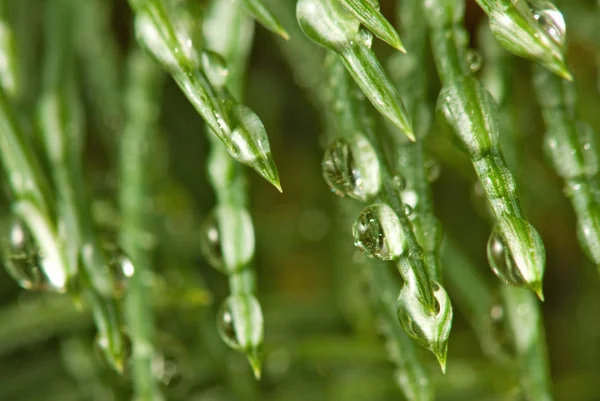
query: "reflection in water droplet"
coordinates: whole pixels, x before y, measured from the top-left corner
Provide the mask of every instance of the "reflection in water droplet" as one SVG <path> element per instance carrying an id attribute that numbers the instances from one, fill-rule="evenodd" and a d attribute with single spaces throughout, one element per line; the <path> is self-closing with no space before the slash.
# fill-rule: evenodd
<path id="1" fill-rule="evenodd" d="M 322 173 L 325 180 L 335 194 L 342 196 L 348 196 L 359 200 L 366 201 L 379 192 L 381 184 L 379 167 L 379 163 L 374 150 L 368 141 L 363 136 L 355 136 L 351 142 L 345 139 L 336 139 L 326 150 L 322 163 Z"/>
<path id="2" fill-rule="evenodd" d="M 217 324 L 219 333 L 223 341 L 230 347 L 237 350 L 243 350 L 251 354 L 257 354 L 262 343 L 263 333 L 263 320 L 261 308 L 256 298 L 248 294 L 232 295 L 225 300 L 219 309 L 217 317 Z"/>
<path id="3" fill-rule="evenodd" d="M 492 270 L 497 277 L 507 284 L 515 286 L 523 286 L 527 284 L 521 275 L 505 242 L 498 228 L 495 228 L 492 233 L 488 241 L 487 250 L 488 261 Z"/>
<path id="4" fill-rule="evenodd" d="M 135 269 L 133 264 L 125 252 L 115 242 L 109 241 L 104 241 L 102 246 L 108 261 L 108 269 L 113 281 L 114 287 L 114 293 L 117 298 L 121 298 L 125 295 L 130 278 L 135 274 Z"/>
<path id="5" fill-rule="evenodd" d="M 467 65 L 471 73 L 475 73 L 479 71 L 482 65 L 483 59 L 481 53 L 478 51 L 473 49 L 469 49 L 466 53 L 466 59 Z"/>
<path id="6" fill-rule="evenodd" d="M 226 62 L 223 57 L 219 54 L 211 51 L 203 51 L 201 59 L 203 69 L 212 85 L 219 87 L 223 87 L 225 84 L 229 73 L 228 68 Z"/>
<path id="7" fill-rule="evenodd" d="M 565 45 L 566 27 L 563 15 L 554 5 L 551 1 L 545 0 L 538 0 L 534 1 L 528 1 L 535 19 L 547 33 L 553 41 L 562 47 Z"/>
<path id="8" fill-rule="evenodd" d="M 360 40 L 365 47 L 370 48 L 372 47 L 373 36 L 368 30 L 360 28 L 359 35 Z"/>
<path id="9" fill-rule="evenodd" d="M 220 235 L 218 223 L 214 213 L 210 213 L 207 217 L 202 226 L 200 232 L 200 243 L 202 252 L 208 263 L 216 269 L 222 271 L 223 269 L 223 259 Z"/>
<path id="10" fill-rule="evenodd" d="M 353 227 L 353 233 L 356 246 L 364 252 L 369 257 L 382 260 L 392 260 L 397 258 L 403 253 L 403 235 L 401 226 L 398 217 L 391 207 L 385 204 L 375 204 L 367 207 L 360 213 Z"/>
<path id="11" fill-rule="evenodd" d="M 34 291 L 54 291 L 59 292 L 63 289 L 54 288 L 49 281 L 43 272 L 43 256 L 41 251 L 30 231 L 22 219 L 14 217 L 8 227 L 9 230 L 8 235 L 4 240 L 4 260 L 5 268 L 9 275 L 24 289 Z"/>
<path id="12" fill-rule="evenodd" d="M 218 312 L 217 319 L 217 323 L 218 331 L 222 339 L 226 344 L 232 348 L 237 349 L 241 347 L 237 337 L 234 322 L 233 313 L 230 300 L 226 300 L 220 308 Z"/>
<path id="13" fill-rule="evenodd" d="M 209 213 L 201 227 L 200 234 L 200 244 L 201 250 L 206 260 L 212 267 L 225 274 L 231 274 L 246 266 L 253 256 L 255 243 L 253 226 L 251 218 L 246 209 L 221 205 Z"/>

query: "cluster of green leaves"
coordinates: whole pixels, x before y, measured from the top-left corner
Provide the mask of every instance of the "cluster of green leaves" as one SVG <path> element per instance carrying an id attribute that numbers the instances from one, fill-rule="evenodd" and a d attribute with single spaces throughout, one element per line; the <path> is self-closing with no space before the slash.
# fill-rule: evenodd
<path id="1" fill-rule="evenodd" d="M 566 61 L 566 18 L 550 0 L 477 0 L 479 15 L 467 28 L 464 0 L 399 0 L 390 4 L 373 0 L 133 0 L 125 1 L 78 0 L 26 0 L 0 3 L 0 158 L 5 173 L 3 254 L 6 273 L 26 291 L 25 299 L 8 280 L 0 289 L 4 302 L 0 315 L 0 355 L 16 368 L 7 377 L 6 399 L 265 400 L 388 400 L 402 394 L 407 400 L 496 399 L 550 400 L 568 394 L 571 400 L 589 399 L 600 390 L 592 379 L 550 366 L 548 355 L 565 349 L 546 339 L 543 287 L 551 305 L 563 283 L 546 285 L 543 275 L 581 277 L 587 270 L 562 271 L 557 261 L 578 251 L 556 252 L 556 244 L 576 238 L 585 256 L 600 269 L 600 150 L 596 133 L 598 88 L 585 84 L 598 69 L 590 55 L 600 46 L 593 21 L 600 13 L 589 1 L 564 2 L 566 17 L 576 19 L 573 63 Z M 567 331 L 591 377 L 596 373 L 593 338 L 600 328 L 593 322 L 584 329 Z M 569 322 L 592 317 L 600 304 L 596 280 L 582 280 L 582 305 Z M 301 173 L 287 182 L 284 196 L 262 188 L 261 176 L 281 192 L 280 171 Z M 555 186 L 561 180 L 575 215 L 576 227 L 567 226 L 570 215 Z M 338 198 L 332 207 L 325 186 L 314 182 L 320 165 L 323 180 Z M 275 44 L 294 75 L 296 86 L 271 50 Z M 313 104 L 320 126 L 306 117 L 309 108 L 298 86 Z M 260 32 L 252 59 L 255 21 L 269 31 Z M 546 313 L 550 328 L 565 317 Z M 470 349 L 474 335 L 481 346 L 481 356 Z M 247 178 L 244 165 L 258 173 Z M 430 351 L 442 368 L 435 370 Z M 544 131 L 543 138 L 525 133 Z"/>

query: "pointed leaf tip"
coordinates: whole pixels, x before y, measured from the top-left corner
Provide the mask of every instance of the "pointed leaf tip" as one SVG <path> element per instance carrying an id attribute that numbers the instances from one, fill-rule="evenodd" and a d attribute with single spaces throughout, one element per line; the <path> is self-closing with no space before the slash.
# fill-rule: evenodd
<path id="1" fill-rule="evenodd" d="M 542 302 L 546 301 L 545 300 L 545 296 L 544 298 L 542 284 L 540 283 L 536 283 L 531 287 L 532 289 L 540 300 Z"/>
<path id="2" fill-rule="evenodd" d="M 342 3 L 347 10 L 371 32 L 390 45 L 404 53 L 406 52 L 401 41 L 400 36 L 393 26 L 380 11 L 377 2 L 372 2 L 369 0 L 341 0 Z"/>
<path id="3" fill-rule="evenodd" d="M 262 2 L 261 0 L 242 0 L 242 4 L 251 15 L 262 25 L 269 30 L 287 40 L 289 39 L 289 35 L 283 27 L 278 20 Z"/>
<path id="4" fill-rule="evenodd" d="M 250 365 L 253 373 L 256 380 L 260 380 L 262 375 L 261 359 L 258 355 L 258 352 L 251 352 L 247 354 L 247 358 Z"/>
<path id="5" fill-rule="evenodd" d="M 447 361 L 447 342 L 445 342 L 441 347 L 440 349 L 433 353 L 438 361 L 439 364 L 442 372 L 444 374 L 446 373 Z"/>

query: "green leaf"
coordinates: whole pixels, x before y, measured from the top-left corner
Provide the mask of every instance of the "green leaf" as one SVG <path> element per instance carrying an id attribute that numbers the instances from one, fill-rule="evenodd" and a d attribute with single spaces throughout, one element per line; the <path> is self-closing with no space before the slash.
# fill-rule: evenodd
<path id="1" fill-rule="evenodd" d="M 502 0 L 498 1 L 482 0 L 476 0 L 489 17 L 491 29 L 498 42 L 508 51 L 520 57 L 538 61 L 552 72 L 568 80 L 572 80 L 572 77 L 566 66 L 564 59 L 565 33 L 565 24 L 561 13 L 548 0 L 522 1 Z"/>
<path id="2" fill-rule="evenodd" d="M 241 0 L 244 7 L 261 25 L 287 40 L 289 39 L 289 35 L 277 19 L 271 12 L 264 4 L 261 0 Z"/>
<path id="3" fill-rule="evenodd" d="M 402 43 L 399 35 L 392 25 L 383 15 L 379 10 L 377 1 L 361 0 L 341 0 L 342 4 L 371 32 L 378 37 L 400 51 L 405 53 L 406 51 Z"/>
<path id="4" fill-rule="evenodd" d="M 316 43 L 339 54 L 344 60 L 344 65 L 349 72 L 376 109 L 400 128 L 405 135 L 414 141 L 414 135 L 410 119 L 397 91 L 391 80 L 370 48 L 371 44 L 371 35 L 366 31 L 360 30 L 358 21 L 335 0 L 300 0 L 297 4 L 296 12 L 299 25 L 306 35 Z"/>

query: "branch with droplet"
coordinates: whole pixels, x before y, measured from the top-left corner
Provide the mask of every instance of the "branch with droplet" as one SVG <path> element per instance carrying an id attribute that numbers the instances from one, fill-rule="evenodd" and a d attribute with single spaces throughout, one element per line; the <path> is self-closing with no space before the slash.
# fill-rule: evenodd
<path id="1" fill-rule="evenodd" d="M 56 189 L 56 217 L 63 223 L 58 234 L 68 259 L 67 263 L 79 276 L 72 276 L 72 291 L 76 294 L 80 291 L 92 308 L 92 312 L 98 328 L 98 345 L 111 366 L 122 373 L 128 352 L 126 339 L 121 330 L 118 298 L 122 297 L 121 281 L 133 274 L 133 264 L 116 248 L 111 250 L 96 233 L 87 201 L 83 175 L 82 156 L 83 140 L 80 104 L 75 86 L 72 47 L 73 8 L 71 0 L 55 0 L 48 3 L 46 36 L 48 40 L 42 93 L 39 104 L 39 115 L 43 143 L 51 167 L 53 182 Z M 82 262 L 79 270 L 79 258 Z"/>
<path id="2" fill-rule="evenodd" d="M 265 129 L 261 121 L 252 110 L 234 101 L 222 98 L 208 76 L 227 75 L 227 69 L 208 54 L 202 51 L 204 44 L 202 36 L 202 12 L 186 2 L 176 6 L 164 0 L 130 0 L 135 13 L 135 30 L 138 41 L 173 77 L 183 92 L 214 133 L 223 143 L 232 157 L 256 170 L 263 177 L 281 191 L 277 168 L 273 159 Z"/>
<path id="3" fill-rule="evenodd" d="M 513 176 L 506 166 L 498 142 L 499 131 L 495 101 L 479 81 L 471 73 L 467 56 L 467 47 L 468 35 L 461 23 L 464 1 L 455 2 L 452 19 L 442 24 L 435 16 L 440 14 L 447 4 L 442 0 L 425 2 L 425 8 L 432 32 L 431 43 L 439 74 L 443 83 L 437 104 L 438 122 L 454 145 L 469 156 L 495 215 L 496 225 L 488 242 L 488 259 L 495 274 L 503 281 L 511 285 L 530 287 L 542 300 L 542 281 L 545 264 L 545 250 L 540 236 L 530 223 L 523 218 Z"/>
<path id="4" fill-rule="evenodd" d="M 261 307 L 254 295 L 256 291 L 252 264 L 255 250 L 255 241 L 253 224 L 247 208 L 247 187 L 244 173 L 231 159 L 222 143 L 211 136 L 211 150 L 207 169 L 210 182 L 216 193 L 217 205 L 209 215 L 202 227 L 201 242 L 203 252 L 210 265 L 228 276 L 231 294 L 223 303 L 218 312 L 217 325 L 220 334 L 225 343 L 232 348 L 246 354 L 256 379 L 261 377 L 263 330 L 263 319 Z M 213 86 L 228 103 L 234 103 L 234 96 L 230 92 L 234 92 L 237 97 L 241 96 L 241 90 L 245 68 L 252 43 L 252 26 L 247 18 L 233 5 L 227 0 L 213 0 L 206 15 L 207 27 L 203 33 L 208 47 L 219 53 L 206 53 L 204 68 Z M 227 36 L 220 30 L 233 25 L 240 27 L 237 34 Z M 220 74 L 227 64 L 231 70 L 231 74 Z M 260 122 L 257 118 L 252 124 L 264 131 Z M 239 113 L 245 112 L 239 108 Z"/>
<path id="5" fill-rule="evenodd" d="M 160 88 L 163 82 L 162 71 L 137 47 L 128 55 L 127 62 L 126 87 L 124 97 L 124 111 L 125 121 L 120 143 L 120 196 L 121 220 L 119 237 L 120 243 L 131 259 L 136 269 L 135 274 L 130 278 L 124 303 L 124 318 L 131 340 L 131 360 L 133 388 L 137 400 L 163 400 L 159 390 L 155 364 L 163 358 L 156 349 L 154 318 L 150 292 L 153 277 L 152 268 L 152 249 L 140 239 L 145 235 L 151 235 L 150 217 L 147 205 L 151 204 L 151 187 L 149 169 L 156 146 L 159 116 L 156 111 L 160 98 Z"/>
<path id="6" fill-rule="evenodd" d="M 353 227 L 353 232 L 356 246 L 372 258 L 383 260 L 395 260 L 405 282 L 398 299 L 398 317 L 405 331 L 423 346 L 433 352 L 444 370 L 446 360 L 447 344 L 452 318 L 452 309 L 446 293 L 440 285 L 430 278 L 423 257 L 423 250 L 416 238 L 411 221 L 407 215 L 407 206 L 403 204 L 399 193 L 402 183 L 388 163 L 381 145 L 381 138 L 374 134 L 362 92 L 353 83 L 336 56 L 329 54 L 326 67 L 330 74 L 330 81 L 332 92 L 333 110 L 341 137 L 333 142 L 326 150 L 322 165 L 324 178 L 338 195 L 351 197 L 370 204 L 359 214 Z"/>
<path id="7" fill-rule="evenodd" d="M 554 169 L 565 182 L 565 193 L 570 199 L 577 217 L 577 229 L 579 242 L 583 250 L 600 270 L 600 205 L 596 195 L 600 189 L 595 179 L 600 170 L 598 147 L 595 131 L 591 127 L 576 119 L 575 115 L 574 94 L 575 89 L 572 84 L 555 77 L 536 67 L 534 74 L 534 84 L 538 100 L 547 129 L 544 139 L 545 151 Z"/>
<path id="8" fill-rule="evenodd" d="M 360 28 L 360 22 L 338 2 L 333 0 L 300 0 L 297 4 L 296 12 L 299 25 L 305 34 L 315 43 L 340 55 L 346 68 L 376 109 L 402 130 L 405 135 L 414 140 L 413 130 L 409 117 L 396 89 L 371 49 L 372 36 L 369 32 Z"/>
<path id="9" fill-rule="evenodd" d="M 392 159 L 401 184 L 399 189 L 404 203 L 410 207 L 408 214 L 419 243 L 423 246 L 425 260 L 431 278 L 441 282 L 442 273 L 439 261 L 439 249 L 442 238 L 441 224 L 433 212 L 433 201 L 430 183 L 438 178 L 440 171 L 440 165 L 433 159 L 427 160 L 424 142 L 430 129 L 432 116 L 427 104 L 428 80 L 426 70 L 421 67 L 426 63 L 427 39 L 427 28 L 422 22 L 424 17 L 421 0 L 407 0 L 398 4 L 397 9 L 398 22 L 403 28 L 403 36 L 410 52 L 406 55 L 396 54 L 390 59 L 387 65 L 393 81 L 400 92 L 406 93 L 405 100 L 408 110 L 415 125 L 416 140 L 413 144 L 395 131 L 397 129 L 388 123 L 388 129 L 393 131 L 390 137 L 392 145 L 391 149 Z"/>
<path id="10" fill-rule="evenodd" d="M 517 56 L 537 61 L 555 74 L 571 81 L 572 77 L 566 66 L 564 58 L 565 44 L 565 25 L 560 11 L 548 0 L 523 0 L 519 1 L 507 0 L 476 0 L 480 6 L 489 17 L 491 29 L 498 42 L 507 50 Z"/>

